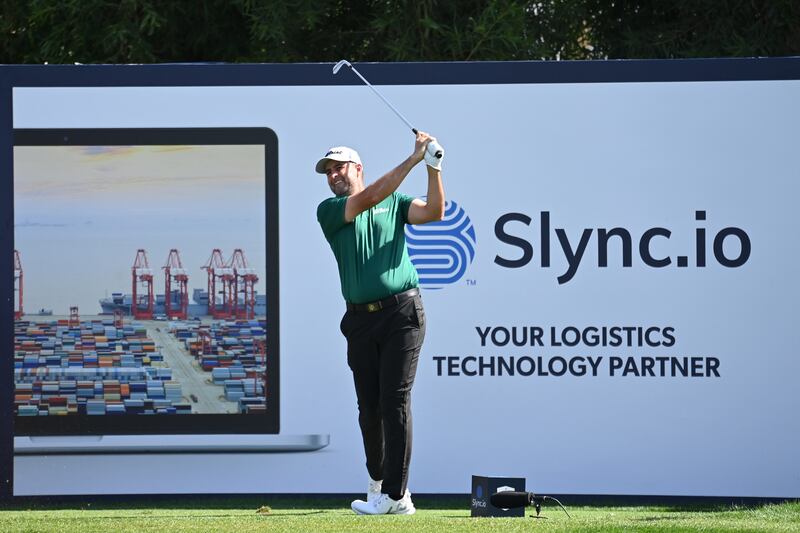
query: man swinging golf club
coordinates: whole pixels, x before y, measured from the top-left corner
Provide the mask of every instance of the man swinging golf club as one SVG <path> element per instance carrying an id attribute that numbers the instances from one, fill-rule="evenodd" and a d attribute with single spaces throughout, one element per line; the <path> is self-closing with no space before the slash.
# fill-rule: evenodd
<path id="1" fill-rule="evenodd" d="M 350 506 L 358 514 L 412 514 L 416 512 L 407 485 L 412 444 L 411 409 L 410 396 L 415 377 L 418 358 L 425 334 L 425 316 L 418 288 L 418 275 L 409 258 L 404 235 L 404 224 L 419 224 L 442 219 L 445 203 L 441 174 L 443 151 L 434 138 L 423 132 L 417 132 L 413 153 L 396 167 L 366 187 L 363 166 L 357 151 L 347 147 L 333 147 L 316 163 L 316 172 L 325 174 L 334 196 L 321 202 L 317 210 L 317 218 L 337 260 L 342 292 L 347 308 L 339 326 L 347 341 L 347 361 L 353 375 L 358 404 L 359 418 L 370 480 L 366 500 L 354 500 Z M 426 202 L 395 191 L 415 165 L 424 160 L 427 165 L 428 184 Z"/>

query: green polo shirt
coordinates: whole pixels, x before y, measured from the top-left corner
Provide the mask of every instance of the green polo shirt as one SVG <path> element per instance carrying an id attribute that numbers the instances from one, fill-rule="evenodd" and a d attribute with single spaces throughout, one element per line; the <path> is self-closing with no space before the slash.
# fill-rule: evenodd
<path id="1" fill-rule="evenodd" d="M 403 225 L 408 224 L 408 210 L 414 198 L 395 192 L 377 205 L 358 214 L 352 222 L 345 223 L 345 208 L 347 196 L 327 198 L 317 207 L 317 218 L 337 260 L 342 293 L 346 302 L 360 304 L 375 301 L 418 286 L 418 275 L 408 256 Z"/>

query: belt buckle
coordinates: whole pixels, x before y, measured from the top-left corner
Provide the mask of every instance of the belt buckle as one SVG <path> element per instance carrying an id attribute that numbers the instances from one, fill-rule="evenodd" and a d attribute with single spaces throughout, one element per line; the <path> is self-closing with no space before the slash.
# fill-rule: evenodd
<path id="1" fill-rule="evenodd" d="M 373 312 L 377 311 L 381 309 L 381 303 L 379 302 L 372 302 L 374 303 L 370 303 L 366 304 L 366 308 L 368 312 Z"/>

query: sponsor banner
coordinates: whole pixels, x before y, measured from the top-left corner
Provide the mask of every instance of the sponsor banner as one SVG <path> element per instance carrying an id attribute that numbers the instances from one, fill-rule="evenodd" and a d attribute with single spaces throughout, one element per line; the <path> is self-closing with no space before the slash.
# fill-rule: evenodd
<path id="1" fill-rule="evenodd" d="M 529 491 L 556 494 L 634 494 L 800 497 L 795 458 L 800 436 L 796 382 L 800 367 L 793 336 L 800 286 L 795 270 L 798 262 L 796 202 L 800 187 L 800 166 L 795 151 L 800 81 L 787 81 L 422 85 L 386 85 L 380 90 L 419 127 L 436 135 L 447 152 L 442 166 L 448 206 L 442 222 L 405 229 L 410 255 L 419 273 L 428 326 L 413 395 L 414 441 L 410 489 L 422 493 L 467 493 L 472 472 L 527 478 Z M 15 485 L 18 493 L 129 492 L 360 492 L 367 482 L 351 377 L 338 324 L 344 310 L 336 264 L 315 218 L 316 205 L 331 194 L 324 177 L 313 172 L 319 154 L 332 145 L 350 145 L 360 153 L 368 183 L 378 178 L 411 154 L 414 139 L 390 111 L 363 86 L 188 87 L 18 88 L 14 90 L 14 127 L 270 127 L 277 134 L 280 152 L 281 434 L 329 433 L 332 441 L 326 449 L 310 453 L 214 456 L 213 462 L 189 457 L 124 458 L 113 465 L 131 474 L 108 480 L 87 476 L 74 488 L 90 459 L 78 457 L 17 458 Z M 427 191 L 422 167 L 408 175 L 400 192 L 422 197 Z M 134 473 L 144 460 L 163 471 L 166 481 L 153 484 Z"/>

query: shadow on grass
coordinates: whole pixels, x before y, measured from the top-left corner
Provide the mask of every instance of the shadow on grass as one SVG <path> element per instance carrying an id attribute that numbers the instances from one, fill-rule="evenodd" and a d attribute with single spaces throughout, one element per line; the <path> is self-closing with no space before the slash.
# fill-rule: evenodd
<path id="1" fill-rule="evenodd" d="M 364 498 L 363 494 L 346 494 L 342 495 L 283 495 L 279 496 L 193 495 L 162 496 L 142 495 L 102 496 L 27 497 L 17 497 L 10 501 L 0 502 L 0 510 L 76 510 L 81 509 L 106 510 L 175 509 L 223 509 L 238 510 L 252 508 L 254 511 L 263 506 L 268 506 L 274 510 L 349 510 L 351 501 L 358 498 Z M 464 498 L 419 497 L 415 496 L 414 501 L 419 508 L 451 510 L 469 510 L 469 502 Z"/>
<path id="2" fill-rule="evenodd" d="M 691 505 L 669 506 L 664 506 L 662 511 L 676 513 L 715 513 L 748 510 L 756 510 L 776 505 L 771 502 L 761 502 L 759 503 L 748 503 L 744 504 L 740 503 L 718 504 L 699 504 Z"/>
<path id="3" fill-rule="evenodd" d="M 340 496 L 332 497 L 275 498 L 266 496 L 262 497 L 249 496 L 245 497 L 216 497 L 200 496 L 160 497 L 121 496 L 112 498 L 103 497 L 99 498 L 19 498 L 6 502 L 0 502 L 0 510 L 95 510 L 196 509 L 242 510 L 252 508 L 254 512 L 266 504 L 274 510 L 290 511 L 295 510 L 328 510 L 348 508 L 351 500 Z"/>
<path id="4" fill-rule="evenodd" d="M 255 511 L 263 506 L 269 506 L 273 511 L 261 516 L 278 516 L 288 511 L 287 515 L 318 514 L 333 510 L 349 510 L 350 502 L 356 498 L 363 498 L 363 494 L 316 494 L 312 495 L 266 495 L 262 496 L 216 495 L 140 495 L 41 497 L 16 497 L 10 501 L 0 502 L 0 510 L 147 510 L 251 510 Z M 568 510 L 589 507 L 598 510 L 624 507 L 643 510 L 649 509 L 673 513 L 723 512 L 729 511 L 756 510 L 778 503 L 797 501 L 793 500 L 758 499 L 658 497 L 628 497 L 556 495 Z M 414 495 L 414 502 L 419 510 L 458 511 L 469 512 L 469 499 L 463 496 L 447 495 Z M 447 514 L 453 518 L 469 518 L 468 516 Z M 551 512 L 550 504 L 544 508 Z"/>

